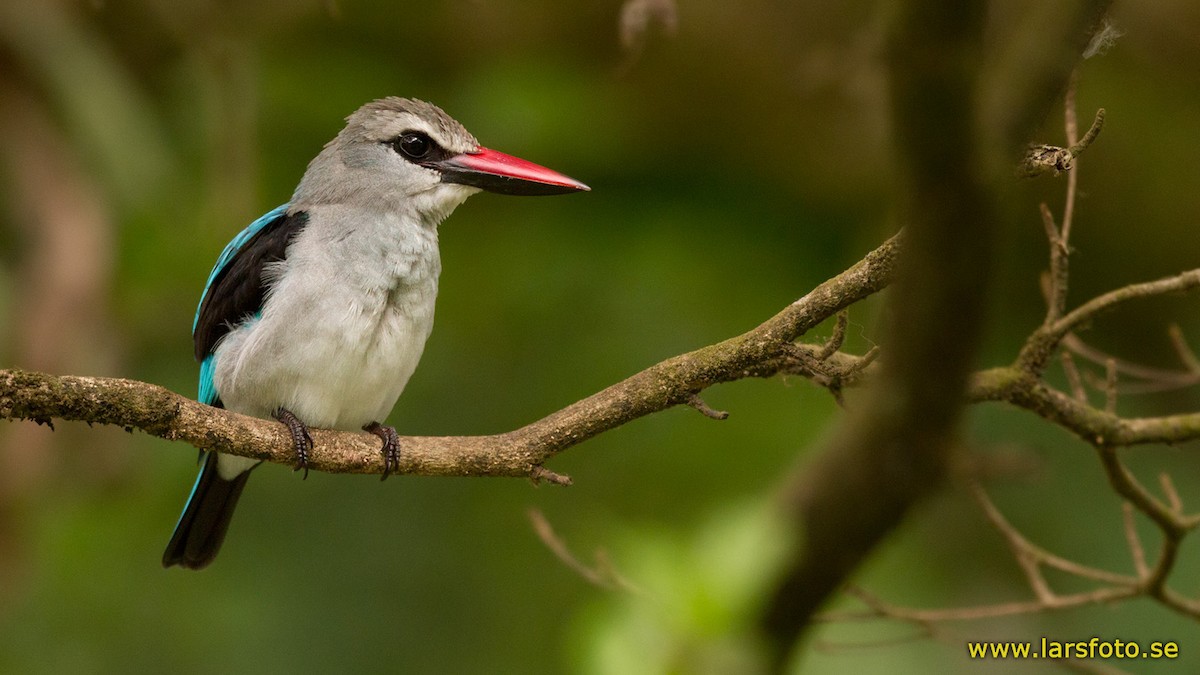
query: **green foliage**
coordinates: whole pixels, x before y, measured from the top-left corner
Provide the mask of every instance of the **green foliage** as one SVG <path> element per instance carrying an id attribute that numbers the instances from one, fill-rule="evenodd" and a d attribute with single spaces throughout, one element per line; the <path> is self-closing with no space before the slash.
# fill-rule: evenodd
<path id="1" fill-rule="evenodd" d="M 624 567 L 618 571 L 636 583 L 636 588 L 615 590 L 584 615 L 578 624 L 581 672 L 599 675 L 647 673 L 747 673 L 761 671 L 764 665 L 755 637 L 756 618 L 791 547 L 789 530 L 768 504 L 729 502 L 704 519 L 693 532 L 635 531 L 618 558 Z"/>

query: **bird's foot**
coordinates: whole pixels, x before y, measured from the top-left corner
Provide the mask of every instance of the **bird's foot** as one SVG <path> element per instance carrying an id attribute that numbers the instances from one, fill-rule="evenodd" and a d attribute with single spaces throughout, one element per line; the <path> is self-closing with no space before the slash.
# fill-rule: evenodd
<path id="1" fill-rule="evenodd" d="M 363 427 L 364 431 L 377 435 L 384 441 L 381 450 L 384 457 L 384 470 L 381 477 L 381 481 L 386 479 L 392 472 L 399 470 L 400 452 L 399 436 L 393 427 L 379 424 L 378 422 L 371 422 Z"/>
<path id="2" fill-rule="evenodd" d="M 303 479 L 307 479 L 309 453 L 313 446 L 313 442 L 307 426 L 289 410 L 280 407 L 272 414 L 275 418 L 286 426 L 291 436 L 296 457 L 296 461 L 293 467 L 294 471 L 303 470 Z"/>

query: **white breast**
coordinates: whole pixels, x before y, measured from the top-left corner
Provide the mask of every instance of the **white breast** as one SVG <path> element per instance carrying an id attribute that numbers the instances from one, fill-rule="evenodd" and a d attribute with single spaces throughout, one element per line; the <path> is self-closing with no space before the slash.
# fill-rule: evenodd
<path id="1" fill-rule="evenodd" d="M 279 406 L 289 409 L 310 426 L 353 430 L 387 417 L 416 367 L 432 328 L 440 263 L 435 229 L 393 214 L 339 210 L 331 214 L 314 207 L 306 227 L 288 249 L 287 260 L 273 271 L 277 279 L 266 299 L 261 317 L 233 330 L 216 350 L 215 386 L 227 408 L 258 416 L 268 416 Z"/>

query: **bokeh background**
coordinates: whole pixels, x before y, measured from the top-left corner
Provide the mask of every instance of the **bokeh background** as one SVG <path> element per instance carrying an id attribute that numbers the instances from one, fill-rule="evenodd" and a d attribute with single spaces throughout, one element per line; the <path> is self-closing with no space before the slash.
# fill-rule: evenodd
<path id="1" fill-rule="evenodd" d="M 851 262 L 891 233 L 889 137 L 882 63 L 890 2 L 680 1 L 671 21 L 655 20 L 633 48 L 622 47 L 619 0 L 563 3 L 472 0 L 405 4 L 370 0 L 207 2 L 202 0 L 20 0 L 0 3 L 0 366 L 143 379 L 189 394 L 196 388 L 189 327 L 205 277 L 225 241 L 261 213 L 286 200 L 308 161 L 361 102 L 392 94 L 435 101 L 490 146 L 557 168 L 592 185 L 590 194 L 545 200 L 476 195 L 442 226 L 443 273 L 436 328 L 417 372 L 389 421 L 406 434 L 486 434 L 518 427 L 662 359 L 746 331 Z M 762 661 L 753 623 L 787 546 L 763 516 L 773 491 L 839 414 L 828 394 L 802 380 L 751 380 L 714 388 L 704 398 L 733 415 L 721 423 L 678 409 L 635 422 L 568 451 L 549 467 L 576 479 L 568 490 L 513 480 L 299 476 L 278 465 L 257 470 L 218 562 L 202 573 L 160 569 L 159 558 L 193 480 L 195 452 L 188 446 L 85 424 L 0 424 L 0 673 L 214 672 L 617 673 L 753 672 Z M 1105 106 L 1109 125 L 1081 163 L 1071 300 L 1200 265 L 1200 6 L 1191 0 L 1118 1 L 1112 18 L 1124 37 L 1080 69 L 1080 119 Z M 1036 542 L 1066 556 L 1124 573 L 1133 569 L 1120 527 L 1120 508 L 1088 447 L 1029 414 L 987 405 L 971 411 L 970 440 L 996 470 L 988 485 L 999 506 Z M 823 624 L 795 662 L 805 673 L 1056 672 L 1044 663 L 967 663 L 963 640 L 1112 638 L 1180 641 L 1178 661 L 1135 663 L 1135 673 L 1200 668 L 1197 624 L 1144 601 L 1056 614 L 947 626 L 933 638 L 890 624 Z M 918 511 L 874 555 L 855 582 L 894 602 L 927 608 L 1028 598 L 1019 569 L 962 490 L 951 488 Z M 1005 203 L 1006 237 L 983 364 L 1006 363 L 1043 312 L 1037 279 L 1047 257 L 1036 204 L 1061 205 L 1065 180 L 1013 184 Z M 1139 304 L 1103 318 L 1086 336 L 1093 344 L 1134 361 L 1176 366 L 1165 329 L 1172 320 L 1200 342 L 1198 302 L 1182 297 Z M 1188 505 L 1200 505 L 1199 463 L 1192 445 L 1131 451 L 1130 464 L 1147 481 L 1169 470 Z M 528 511 L 537 508 L 584 563 L 606 562 L 638 590 L 598 588 L 561 563 L 533 531 Z M 1036 1 L 995 3 L 988 43 L 996 58 L 1038 30 Z M 1197 409 L 1194 390 L 1121 398 L 1129 415 Z M 849 349 L 863 351 L 878 338 L 876 301 L 852 310 Z M 1200 549 L 1189 541 L 1172 587 L 1200 594 Z M 1063 143 L 1061 105 L 1034 141 Z M 1062 591 L 1085 588 L 1074 580 L 1051 577 Z"/>

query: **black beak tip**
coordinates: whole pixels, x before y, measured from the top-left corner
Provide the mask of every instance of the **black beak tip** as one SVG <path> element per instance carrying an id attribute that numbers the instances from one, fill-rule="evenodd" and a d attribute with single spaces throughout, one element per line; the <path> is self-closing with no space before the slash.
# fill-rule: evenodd
<path id="1" fill-rule="evenodd" d="M 546 196 L 570 194 L 591 191 L 590 186 L 576 181 L 569 183 L 553 183 L 488 173 L 453 171 L 442 173 L 442 181 L 473 186 L 492 193 L 516 196 Z"/>

